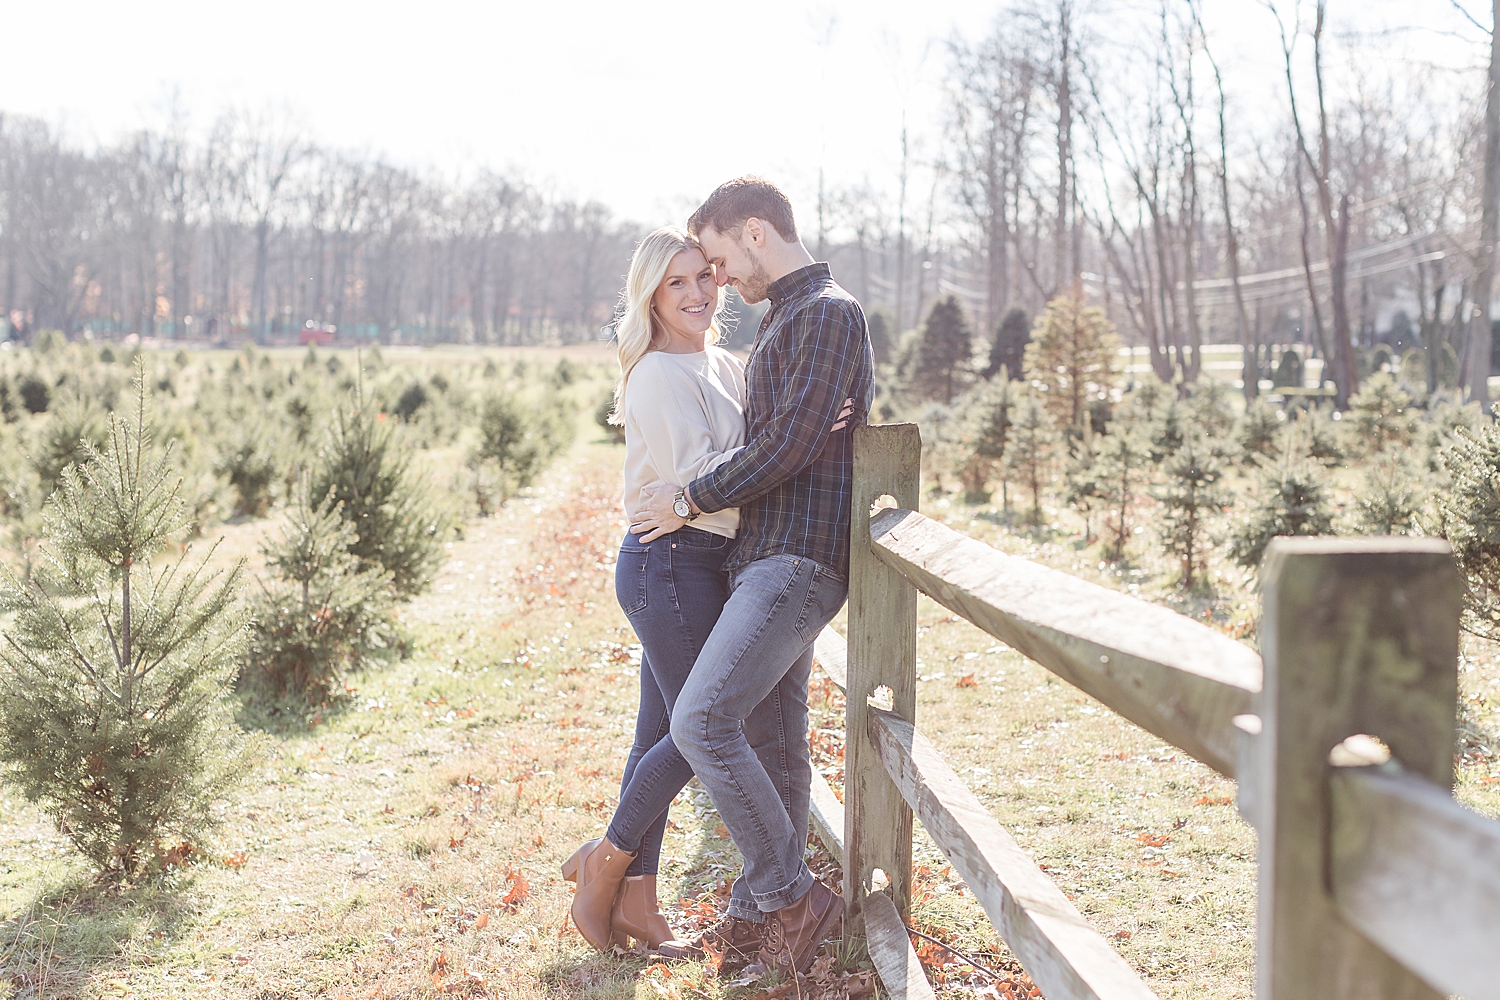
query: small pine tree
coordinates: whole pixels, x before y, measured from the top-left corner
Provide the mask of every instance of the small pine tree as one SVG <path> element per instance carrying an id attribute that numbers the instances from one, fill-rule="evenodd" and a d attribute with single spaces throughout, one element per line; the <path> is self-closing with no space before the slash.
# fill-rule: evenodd
<path id="1" fill-rule="evenodd" d="M 1098 507 L 1109 498 L 1107 485 L 1102 476 L 1105 469 L 1100 460 L 1100 437 L 1090 434 L 1077 441 L 1068 462 L 1065 474 L 1066 490 L 1065 499 L 1070 506 L 1079 511 L 1084 520 L 1084 545 L 1093 543 L 1093 516 Z"/>
<path id="2" fill-rule="evenodd" d="M 1165 482 L 1155 496 L 1164 509 L 1160 525 L 1160 537 L 1167 551 L 1177 556 L 1181 564 L 1181 584 L 1184 589 L 1193 589 L 1196 571 L 1206 567 L 1208 525 L 1213 515 L 1224 508 L 1228 499 L 1218 488 L 1221 470 L 1198 434 L 1190 434 L 1165 467 Z"/>
<path id="3" fill-rule="evenodd" d="M 1279 465 L 1262 460 L 1263 475 L 1262 486 L 1255 506 L 1251 508 L 1232 541 L 1231 555 L 1241 566 L 1258 567 L 1271 539 L 1278 536 L 1325 535 L 1333 533 L 1333 514 L 1328 488 L 1317 468 L 1298 459 L 1289 443 L 1285 457 Z"/>
<path id="4" fill-rule="evenodd" d="M 1117 421 L 1114 430 L 1100 442 L 1100 478 L 1106 502 L 1110 508 L 1112 523 L 1109 527 L 1108 558 L 1112 561 L 1122 560 L 1133 529 L 1133 507 L 1139 499 L 1145 480 L 1150 456 L 1139 427 L 1123 421 Z"/>
<path id="5" fill-rule="evenodd" d="M 1239 421 L 1236 434 L 1244 462 L 1254 461 L 1252 456 L 1258 454 L 1268 456 L 1274 454 L 1282 431 L 1282 418 L 1279 411 L 1272 407 L 1261 398 L 1257 398 L 1248 404 Z"/>
<path id="6" fill-rule="evenodd" d="M 1288 349 L 1282 353 L 1273 376 L 1273 385 L 1278 388 L 1285 387 L 1301 387 L 1303 382 L 1303 365 L 1299 353 L 1294 349 Z"/>
<path id="7" fill-rule="evenodd" d="M 278 692 L 301 691 L 312 704 L 324 699 L 337 687 L 347 669 L 360 666 L 378 651 L 390 648 L 396 632 L 389 614 L 392 575 L 383 569 L 363 565 L 350 551 L 358 545 L 357 531 L 330 496 L 314 504 L 309 483 L 304 476 L 288 509 L 282 539 L 262 544 L 270 579 L 261 579 L 248 660 Z"/>
<path id="8" fill-rule="evenodd" d="M 949 296 L 935 303 L 930 312 L 918 343 L 907 384 L 907 391 L 917 400 L 938 400 L 948 405 L 967 385 L 972 366 L 973 343 L 971 330 L 957 297 Z"/>
<path id="9" fill-rule="evenodd" d="M 1028 394 L 1017 408 L 1017 417 L 1010 426 L 1007 462 L 1011 472 L 1031 494 L 1029 522 L 1034 528 L 1041 524 L 1041 495 L 1048 482 L 1057 435 L 1046 410 L 1035 395 Z"/>
<path id="10" fill-rule="evenodd" d="M 161 853 L 163 839 L 194 841 L 211 826 L 210 806 L 242 775 L 253 744 L 235 724 L 228 697 L 244 645 L 246 617 L 238 601 L 242 567 L 208 573 L 184 554 L 163 567 L 151 561 L 182 533 L 186 518 L 168 450 L 153 447 L 144 381 L 139 381 L 135 418 L 127 423 L 112 417 L 104 451 L 86 448 L 83 463 L 66 468 L 46 513 L 42 563 L 29 581 L 0 576 L 0 605 L 12 616 L 0 656 L 0 765 L 28 799 L 42 804 L 73 844 L 104 874 L 135 878 Z"/>
<path id="11" fill-rule="evenodd" d="M 1031 321 L 1023 309 L 1013 307 L 1007 311 L 997 328 L 991 347 L 986 368 L 982 374 L 985 379 L 992 379 L 1003 370 L 1012 381 L 1024 378 L 1026 348 L 1031 339 Z"/>
<path id="12" fill-rule="evenodd" d="M 1383 461 L 1365 470 L 1354 496 L 1354 515 L 1357 528 L 1364 534 L 1381 535 L 1406 535 L 1416 529 L 1418 517 L 1425 505 L 1430 492 L 1419 472 L 1398 453 L 1392 453 Z"/>
<path id="13" fill-rule="evenodd" d="M 1061 427 L 1080 428 L 1091 400 L 1108 397 L 1114 382 L 1118 342 L 1111 325 L 1100 308 L 1086 307 L 1070 296 L 1059 296 L 1048 303 L 1044 312 L 1036 321 L 1031 342 L 1025 349 L 1025 366 L 1028 379 L 1043 388 L 1046 407 Z"/>
<path id="14" fill-rule="evenodd" d="M 1381 372 L 1370 376 L 1349 400 L 1349 411 L 1346 417 L 1352 430 L 1357 448 L 1366 453 L 1380 452 L 1389 447 L 1402 448 L 1410 443 L 1416 430 L 1417 415 L 1410 407 L 1411 400 L 1390 375 Z"/>
<path id="15" fill-rule="evenodd" d="M 393 587 L 401 595 L 413 595 L 425 589 L 441 560 L 447 521 L 411 464 L 410 451 L 397 442 L 393 425 L 367 409 L 360 389 L 355 389 L 348 408 L 339 407 L 326 441 L 312 468 L 311 496 L 332 498 L 344 518 L 352 524 L 358 537 L 350 550 L 366 568 L 377 568 L 390 573 Z"/>
<path id="16" fill-rule="evenodd" d="M 525 404 L 513 394 L 497 394 L 487 397 L 482 405 L 479 424 L 479 440 L 468 459 L 477 507 L 482 515 L 490 514 L 503 500 L 531 483 L 536 475 L 572 441 L 574 426 L 571 413 L 560 397 L 553 396 L 544 401 Z"/>
<path id="17" fill-rule="evenodd" d="M 968 503 L 986 502 L 992 496 L 988 484 L 998 470 L 1000 475 L 1003 507 L 1008 510 L 1008 478 L 1004 463 L 1015 406 L 1015 387 L 1002 374 L 997 380 L 978 384 L 955 403 L 954 410 L 961 416 L 951 451 Z"/>
<path id="18" fill-rule="evenodd" d="M 1158 411 L 1158 417 L 1149 425 L 1150 443 L 1150 457 L 1152 462 L 1159 465 L 1174 455 L 1183 445 L 1186 438 L 1185 424 L 1188 418 L 1179 400 L 1174 398 Z"/>
<path id="19" fill-rule="evenodd" d="M 1458 429 L 1451 444 L 1441 452 L 1441 462 L 1451 478 L 1448 489 L 1437 494 L 1436 502 L 1441 535 L 1448 540 L 1466 581 L 1464 628 L 1474 634 L 1491 639 L 1500 638 L 1500 424 L 1488 423 L 1476 430 Z"/>
<path id="20" fill-rule="evenodd" d="M 874 308 L 867 314 L 867 326 L 871 343 L 874 359 L 877 364 L 888 364 L 894 359 L 899 333 L 894 315 L 886 308 Z"/>

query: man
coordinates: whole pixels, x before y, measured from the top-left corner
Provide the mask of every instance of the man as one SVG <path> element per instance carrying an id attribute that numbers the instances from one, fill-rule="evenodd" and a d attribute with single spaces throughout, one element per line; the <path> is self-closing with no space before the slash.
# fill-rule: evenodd
<path id="1" fill-rule="evenodd" d="M 814 880 L 803 858 L 807 830 L 811 773 L 807 744 L 807 687 L 814 639 L 846 600 L 852 476 L 852 437 L 847 431 L 830 434 L 844 399 L 854 398 L 852 425 L 864 421 L 874 395 L 873 356 L 863 312 L 856 300 L 833 281 L 827 264 L 815 262 L 797 235 L 790 203 L 779 189 L 761 178 L 744 177 L 722 184 L 689 219 L 689 232 L 700 241 L 720 283 L 734 286 L 747 304 L 770 300 L 747 363 L 747 445 L 736 457 L 680 489 L 660 491 L 648 507 L 652 521 L 738 507 L 742 522 L 730 564 L 730 597 L 675 705 L 671 736 L 707 790 L 745 860 L 744 872 L 731 899 L 728 924 L 715 930 L 715 946 L 757 952 L 746 975 L 804 973 L 843 913 L 842 899 Z M 752 734 L 762 746 L 758 756 L 743 726 L 757 704 L 774 694 L 781 708 L 779 741 Z"/>

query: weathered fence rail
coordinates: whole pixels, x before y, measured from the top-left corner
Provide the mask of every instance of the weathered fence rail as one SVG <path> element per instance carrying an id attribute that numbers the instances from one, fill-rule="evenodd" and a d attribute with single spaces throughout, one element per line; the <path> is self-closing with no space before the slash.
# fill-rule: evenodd
<path id="1" fill-rule="evenodd" d="M 1257 996 L 1264 1000 L 1414 1000 L 1460 994 L 1469 1000 L 1500 1000 L 1500 823 L 1459 806 L 1452 798 L 1460 582 L 1445 543 L 1422 539 L 1277 539 L 1262 571 L 1261 655 L 1203 625 L 1164 609 L 998 552 L 916 512 L 920 442 L 915 424 L 856 429 L 848 640 L 828 628 L 814 647 L 817 662 L 847 694 L 844 802 L 814 774 L 813 829 L 845 867 L 846 932 L 864 936 L 884 987 L 894 997 L 932 996 L 903 926 L 909 917 L 913 815 L 964 878 L 998 931 L 1049 1000 L 1144 1000 L 1154 994 L 984 808 L 915 725 L 915 594 L 920 590 L 1148 731 L 1239 782 L 1239 810 L 1259 831 Z"/>

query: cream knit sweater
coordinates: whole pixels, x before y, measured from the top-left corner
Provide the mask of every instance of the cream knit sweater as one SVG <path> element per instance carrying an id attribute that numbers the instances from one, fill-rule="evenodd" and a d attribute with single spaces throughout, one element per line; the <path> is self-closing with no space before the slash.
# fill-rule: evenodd
<path id="1" fill-rule="evenodd" d="M 679 355 L 654 350 L 643 357 L 631 371 L 624 394 L 623 413 L 626 441 L 624 473 L 624 508 L 632 523 L 644 504 L 643 490 L 655 484 L 669 484 L 674 490 L 719 466 L 745 444 L 745 384 L 743 363 L 723 349 L 710 345 L 705 351 Z M 702 515 L 690 523 L 693 527 L 732 538 L 740 525 L 737 508 Z"/>

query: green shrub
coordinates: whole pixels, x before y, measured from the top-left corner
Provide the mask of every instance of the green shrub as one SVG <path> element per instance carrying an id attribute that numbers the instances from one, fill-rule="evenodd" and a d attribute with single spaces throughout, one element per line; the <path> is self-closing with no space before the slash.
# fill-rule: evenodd
<path id="1" fill-rule="evenodd" d="M 1355 439 L 1355 446 L 1364 453 L 1379 452 L 1388 447 L 1404 447 L 1411 442 L 1417 423 L 1417 415 L 1410 407 L 1411 399 L 1389 374 L 1381 372 L 1371 376 L 1349 400 L 1349 411 L 1345 417 Z"/>
<path id="2" fill-rule="evenodd" d="M 419 379 L 409 384 L 402 392 L 398 398 L 392 412 L 405 422 L 410 422 L 421 408 L 428 404 L 429 398 L 425 388 Z"/>
<path id="3" fill-rule="evenodd" d="M 1278 536 L 1325 535 L 1333 533 L 1333 512 L 1328 487 L 1319 469 L 1309 463 L 1298 460 L 1289 445 L 1287 456 L 1278 465 L 1262 459 L 1263 476 L 1259 493 L 1232 539 L 1230 554 L 1241 566 L 1258 567 L 1271 539 Z"/>
<path id="4" fill-rule="evenodd" d="M 140 386 L 134 421 L 112 421 L 104 452 L 88 449 L 85 462 L 64 471 L 60 488 L 49 504 L 42 564 L 28 582 L 4 573 L 0 601 L 12 617 L 0 656 L 0 765 L 28 799 L 41 804 L 68 838 L 102 873 L 131 879 L 147 870 L 166 842 L 195 841 L 211 826 L 210 806 L 243 774 L 252 743 L 235 725 L 227 698 L 244 645 L 246 617 L 238 602 L 241 566 L 211 573 L 181 557 L 162 567 L 151 560 L 182 533 L 184 514 L 167 450 L 152 446 L 145 385 Z"/>
<path id="5" fill-rule="evenodd" d="M 1356 528 L 1362 533 L 1376 535 L 1406 535 L 1416 530 L 1419 517 L 1431 492 L 1419 470 L 1399 453 L 1392 453 L 1383 463 L 1364 470 L 1354 496 L 1353 514 Z"/>
<path id="6" fill-rule="evenodd" d="M 1142 494 L 1149 468 L 1150 453 L 1140 426 L 1116 420 L 1113 431 L 1100 442 L 1100 483 L 1112 518 L 1107 553 L 1112 562 L 1124 559 L 1125 549 L 1133 530 L 1133 509 Z"/>
<path id="7" fill-rule="evenodd" d="M 262 424 L 251 427 L 238 427 L 230 439 L 221 443 L 215 471 L 228 482 L 235 495 L 233 507 L 235 515 L 254 517 L 262 516 L 268 511 L 275 498 L 274 487 L 283 471 L 285 449 L 269 426 Z"/>
<path id="8" fill-rule="evenodd" d="M 347 670 L 362 665 L 374 654 L 392 647 L 396 632 L 389 612 L 392 589 L 390 572 L 363 565 L 350 551 L 358 545 L 357 531 L 330 497 L 315 505 L 304 477 L 289 508 L 280 539 L 262 545 L 268 571 L 254 602 L 255 612 L 248 663 L 278 693 L 301 692 L 312 704 L 324 700 L 339 686 Z"/>
<path id="9" fill-rule="evenodd" d="M 1245 461 L 1251 461 L 1254 454 L 1271 455 L 1275 453 L 1277 441 L 1282 432 L 1283 418 L 1282 413 L 1258 397 L 1248 404 L 1240 419 L 1237 432 L 1238 444 Z"/>
<path id="10" fill-rule="evenodd" d="M 1464 627 L 1474 634 L 1491 639 L 1500 638 L 1500 425 L 1489 423 L 1477 430 L 1459 429 L 1452 444 L 1441 453 L 1441 462 L 1451 478 L 1449 488 L 1437 494 L 1436 502 L 1440 532 L 1449 542 L 1466 582 Z"/>
<path id="11" fill-rule="evenodd" d="M 312 468 L 311 496 L 332 498 L 343 518 L 352 524 L 356 537 L 350 551 L 365 568 L 389 572 L 394 590 L 405 597 L 424 591 L 441 561 L 449 517 L 438 508 L 427 485 L 412 466 L 410 450 L 397 440 L 392 423 L 369 411 L 359 390 L 354 392 L 347 407 L 340 407 Z"/>
<path id="12" fill-rule="evenodd" d="M 1010 428 L 1010 442 L 1007 461 L 1011 473 L 1029 493 L 1031 498 L 1030 525 L 1039 528 L 1041 521 L 1041 499 L 1043 490 L 1050 480 L 1050 470 L 1058 436 L 1045 408 L 1035 394 L 1027 394 L 1018 407 L 1016 417 Z"/>
<path id="13" fill-rule="evenodd" d="M 485 398 L 480 411 L 479 439 L 468 460 L 476 504 L 482 516 L 489 514 L 509 496 L 531 484 L 537 474 L 572 442 L 574 430 L 571 407 L 558 396 L 526 401 L 510 393 L 493 393 Z"/>
<path id="14" fill-rule="evenodd" d="M 105 416 L 90 400 L 75 396 L 66 400 L 49 415 L 38 434 L 29 459 L 39 479 L 44 496 L 49 495 L 57 488 L 63 472 L 67 467 L 83 460 L 90 450 L 102 447 L 107 435 Z"/>
<path id="15" fill-rule="evenodd" d="M 1213 516 L 1224 508 L 1229 499 L 1219 488 L 1221 470 L 1199 435 L 1195 433 L 1188 435 L 1182 446 L 1165 465 L 1165 481 L 1155 495 L 1163 510 L 1159 525 L 1160 538 L 1167 551 L 1179 559 L 1181 570 L 1180 583 L 1186 590 L 1194 587 L 1196 572 L 1205 568 L 1208 546 L 1207 529 Z"/>
<path id="16" fill-rule="evenodd" d="M 610 419 L 615 409 L 614 391 L 612 385 L 602 393 L 594 412 L 595 423 L 600 427 L 614 444 L 623 444 L 625 440 L 625 430 L 622 424 L 612 423 Z"/>
<path id="17" fill-rule="evenodd" d="M 23 377 L 17 385 L 17 390 L 23 406 L 32 414 L 39 414 L 47 411 L 50 405 L 51 397 L 51 391 L 48 385 L 34 372 Z"/>

